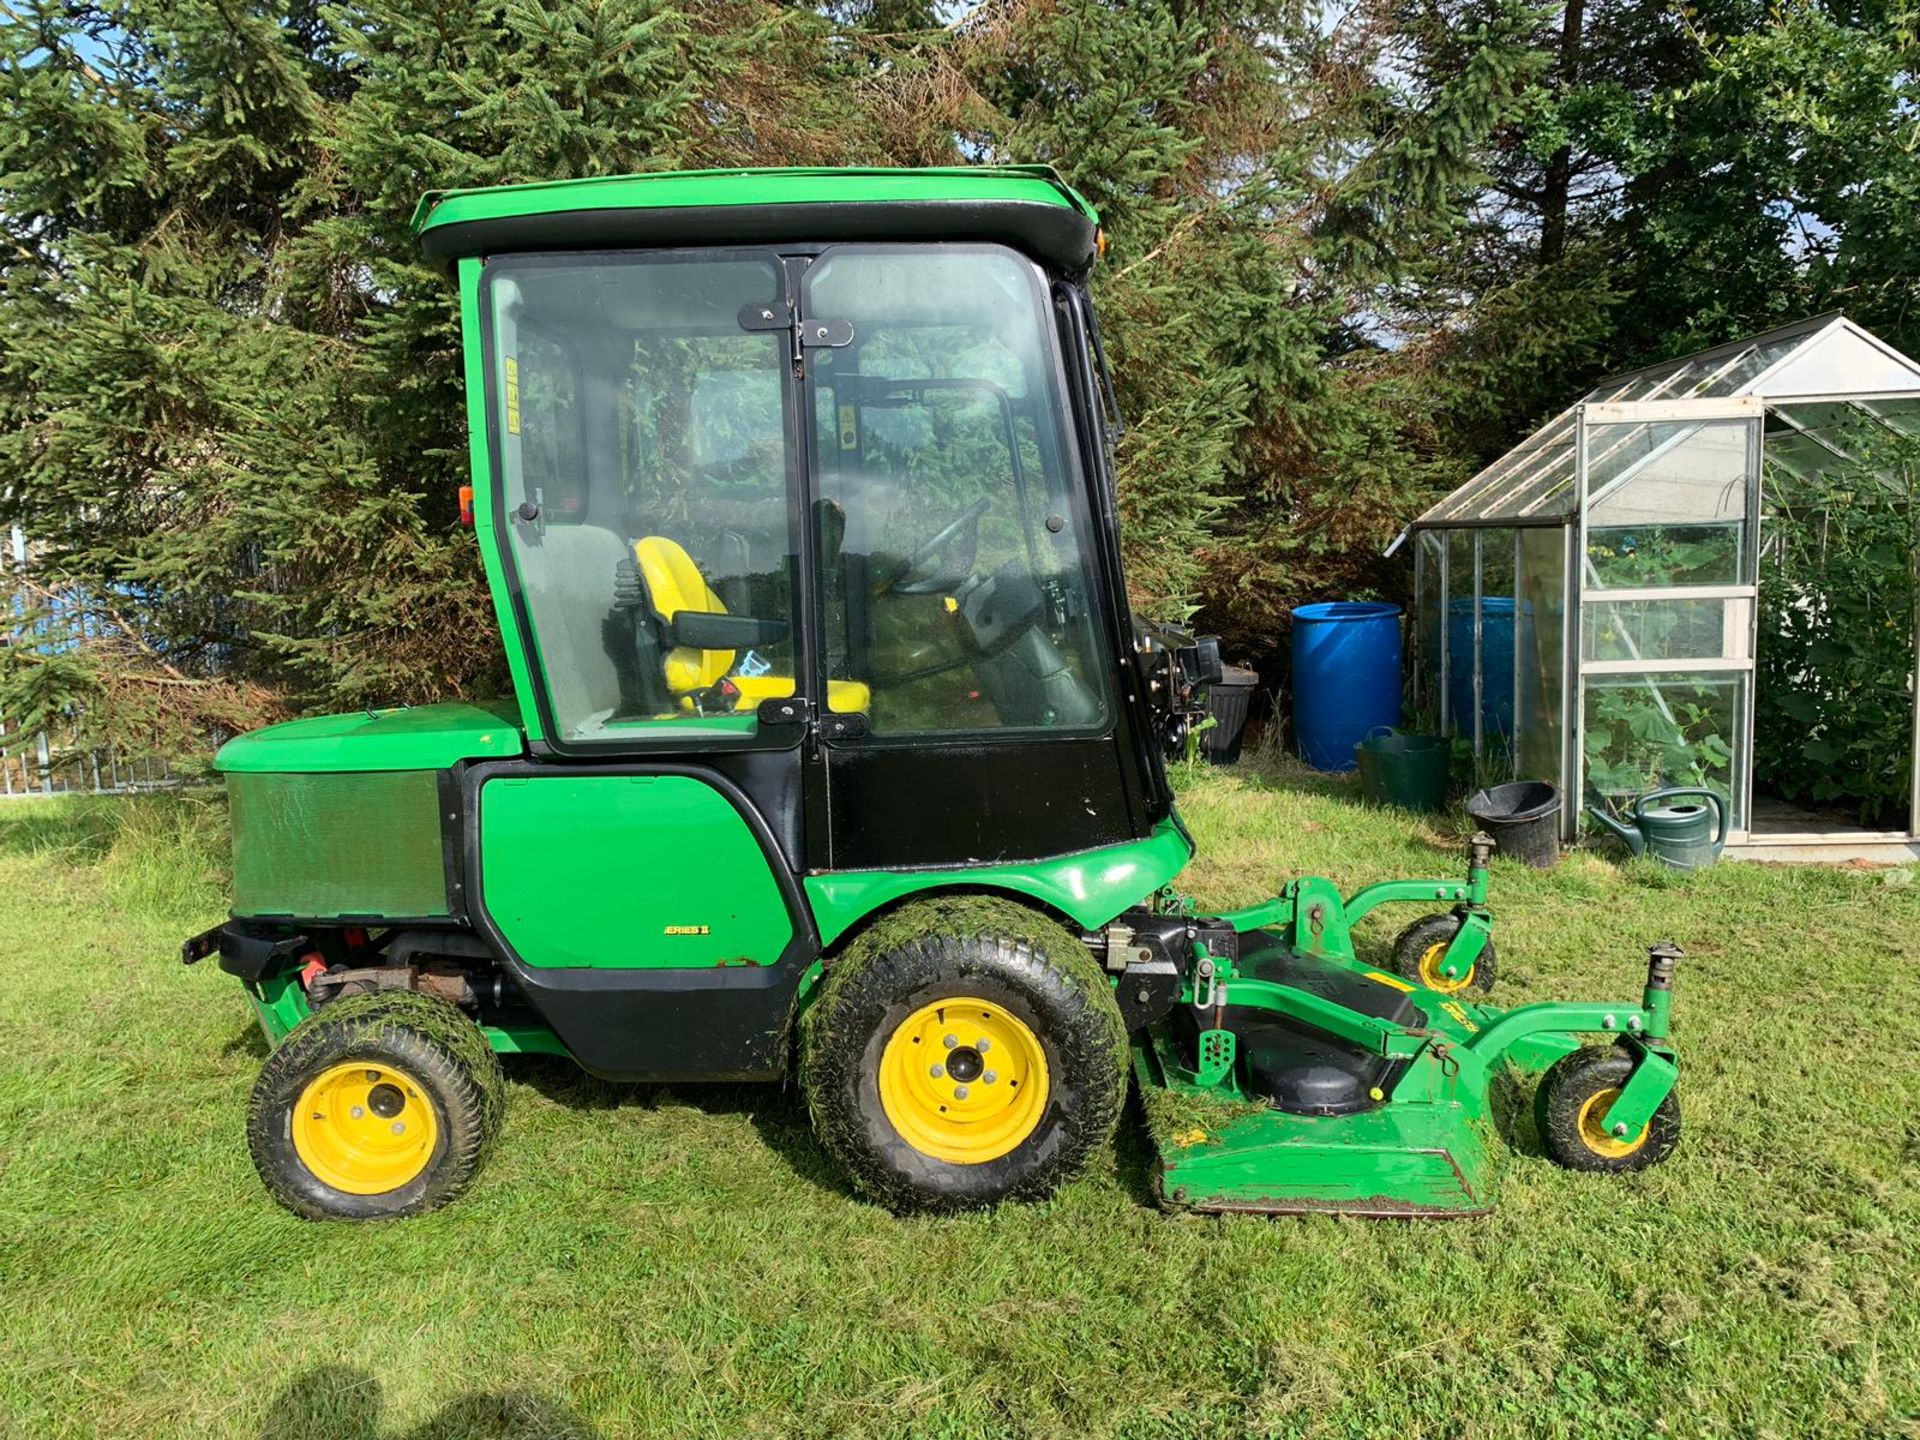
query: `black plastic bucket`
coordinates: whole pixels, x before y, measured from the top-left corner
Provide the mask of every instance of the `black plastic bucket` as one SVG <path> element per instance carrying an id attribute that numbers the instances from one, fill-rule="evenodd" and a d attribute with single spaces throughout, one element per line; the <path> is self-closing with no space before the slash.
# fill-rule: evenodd
<path id="1" fill-rule="evenodd" d="M 1466 803 L 1467 813 L 1494 838 L 1500 853 L 1539 869 L 1552 868 L 1559 858 L 1558 839 L 1561 811 L 1561 794 L 1554 784 L 1536 781 L 1517 781 L 1485 788 L 1475 793 Z"/>
<path id="2" fill-rule="evenodd" d="M 1257 671 L 1225 664 L 1222 669 L 1222 679 L 1209 687 L 1208 712 L 1215 723 L 1200 733 L 1200 750 L 1213 764 L 1232 764 L 1238 761 L 1253 696 L 1260 682 Z"/>
<path id="3" fill-rule="evenodd" d="M 1435 813 L 1444 809 L 1451 757 L 1451 743 L 1443 737 L 1402 733 L 1386 727 L 1378 727 L 1354 747 L 1363 794 L 1374 803 L 1393 805 L 1416 811 Z"/>

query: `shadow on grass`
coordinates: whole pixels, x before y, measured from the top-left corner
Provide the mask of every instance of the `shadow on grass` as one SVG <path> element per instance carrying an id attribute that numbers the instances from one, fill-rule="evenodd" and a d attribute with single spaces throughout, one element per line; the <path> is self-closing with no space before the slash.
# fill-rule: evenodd
<path id="1" fill-rule="evenodd" d="M 44 800 L 20 799 L 0 803 L 0 855 L 56 856 L 71 863 L 90 864 L 99 862 L 109 853 L 125 819 L 125 805 L 86 797 L 56 797 Z"/>
<path id="2" fill-rule="evenodd" d="M 321 1366 L 296 1378 L 273 1402 L 260 1440 L 451 1440 L 598 1440 L 599 1432 L 558 1403 L 531 1392 L 513 1389 L 465 1394 L 451 1401 L 425 1422 L 404 1432 L 385 1428 L 381 1382 L 371 1373 L 344 1366 Z"/>
<path id="3" fill-rule="evenodd" d="M 219 1048 L 222 1058 L 249 1056 L 261 1062 L 265 1061 L 272 1050 L 258 1024 L 249 1023 L 235 1030 L 234 1034 Z"/>
<path id="4" fill-rule="evenodd" d="M 679 1083 L 624 1083 L 598 1079 L 561 1057 L 525 1056 L 508 1062 L 511 1079 L 529 1085 L 554 1103 L 576 1110 L 658 1109 L 685 1106 L 713 1116 L 746 1116 L 765 1145 L 801 1180 L 836 1195 L 857 1198 L 857 1193 L 816 1141 L 804 1103 L 792 1085 L 751 1082 Z"/>

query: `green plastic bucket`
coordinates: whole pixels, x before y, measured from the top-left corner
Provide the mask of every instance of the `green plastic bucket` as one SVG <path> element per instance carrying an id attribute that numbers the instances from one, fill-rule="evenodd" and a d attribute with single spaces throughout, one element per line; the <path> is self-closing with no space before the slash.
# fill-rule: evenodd
<path id="1" fill-rule="evenodd" d="M 1416 811 L 1439 812 L 1445 808 L 1451 753 L 1450 743 L 1443 737 L 1402 733 L 1387 727 L 1377 727 L 1355 746 L 1361 788 L 1368 800 Z"/>

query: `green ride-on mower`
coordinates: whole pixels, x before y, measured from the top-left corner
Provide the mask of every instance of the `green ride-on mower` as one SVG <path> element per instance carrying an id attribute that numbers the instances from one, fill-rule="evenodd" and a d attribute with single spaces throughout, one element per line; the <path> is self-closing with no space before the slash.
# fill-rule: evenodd
<path id="1" fill-rule="evenodd" d="M 1538 1004 L 1503 1012 L 1477 998 L 1493 975 L 1484 836 L 1471 841 L 1464 878 L 1392 882 L 1345 897 L 1324 879 L 1298 879 L 1254 909 L 1210 915 L 1169 888 L 1194 852 L 1163 771 L 1219 670 L 1217 645 L 1134 622 L 1122 577 L 1111 446 L 1118 422 L 1086 286 L 1102 244 L 1091 207 L 1047 168 L 666 173 L 428 195 L 414 221 L 424 252 L 458 284 L 471 441 L 472 514 L 514 697 L 303 719 L 237 738 L 221 750 L 234 836 L 233 918 L 184 946 L 242 981 L 272 1047 L 250 1101 L 248 1142 L 272 1195 L 306 1217 L 397 1217 L 442 1205 L 471 1182 L 502 1122 L 501 1054 L 555 1054 L 615 1080 L 798 1080 L 822 1144 L 865 1194 L 895 1208 L 945 1209 L 1048 1194 L 1111 1137 L 1131 1073 L 1142 1090 L 1167 1203 L 1201 1209 L 1451 1215 L 1488 1206 L 1495 1080 L 1544 1070 L 1536 1105 L 1547 1152 L 1576 1169 L 1632 1171 L 1665 1158 L 1678 1136 L 1668 948 L 1657 949 L 1639 1004 Z M 1352 925 L 1384 902 L 1428 904 L 1382 969 L 1355 957 Z"/>

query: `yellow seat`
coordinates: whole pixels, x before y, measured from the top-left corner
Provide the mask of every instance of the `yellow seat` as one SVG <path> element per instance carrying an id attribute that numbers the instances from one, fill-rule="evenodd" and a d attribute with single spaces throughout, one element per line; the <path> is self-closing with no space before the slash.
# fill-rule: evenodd
<path id="1" fill-rule="evenodd" d="M 660 535 L 639 539 L 633 548 L 636 566 L 646 588 L 653 609 L 665 628 L 683 610 L 698 614 L 726 614 L 727 609 L 681 544 Z M 695 709 L 694 694 L 727 679 L 740 691 L 735 710 L 752 711 L 764 700 L 786 698 L 795 692 L 795 681 L 790 675 L 731 675 L 737 652 L 677 646 L 667 652 L 664 663 L 665 681 L 684 711 Z M 866 712 L 872 699 L 869 686 L 857 681 L 829 680 L 828 707 L 837 714 Z"/>

